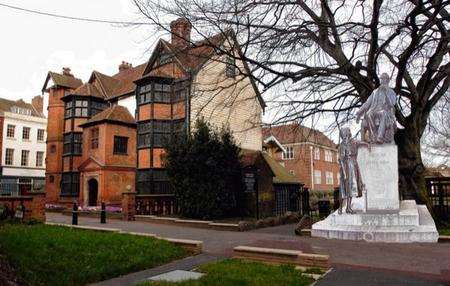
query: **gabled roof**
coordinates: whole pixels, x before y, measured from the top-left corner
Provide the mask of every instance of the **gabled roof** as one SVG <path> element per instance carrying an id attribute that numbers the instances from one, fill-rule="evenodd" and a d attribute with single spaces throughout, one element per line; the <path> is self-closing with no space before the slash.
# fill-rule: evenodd
<path id="1" fill-rule="evenodd" d="M 264 139 L 263 142 L 266 145 L 271 147 L 275 147 L 277 148 L 282 152 L 286 152 L 285 148 L 284 148 L 275 136 L 271 135 L 270 136 Z"/>
<path id="2" fill-rule="evenodd" d="M 269 168 L 272 173 L 273 177 L 273 184 L 302 184 L 298 178 L 287 171 L 285 167 L 284 167 L 268 154 L 265 152 L 243 149 L 241 151 L 241 163 L 244 167 L 251 166 L 262 166 L 259 164 L 266 164 Z"/>
<path id="3" fill-rule="evenodd" d="M 230 30 L 217 34 L 203 40 L 195 42 L 186 48 L 180 49 L 168 42 L 162 39 L 160 39 L 153 52 L 143 72 L 143 79 L 147 76 L 165 76 L 162 74 L 158 74 L 158 69 L 152 71 L 155 62 L 158 58 L 162 50 L 165 49 L 173 55 L 175 61 L 182 70 L 189 74 L 196 74 L 208 60 L 210 60 L 216 53 L 216 48 L 222 45 L 227 39 L 233 41 L 234 46 L 242 59 L 242 52 L 232 30 Z M 264 109 L 266 105 L 253 78 L 250 75 L 249 79 L 256 94 L 259 102 Z M 251 72 L 247 64 L 244 60 L 244 67 L 249 75 L 251 73 Z"/>
<path id="4" fill-rule="evenodd" d="M 333 141 L 320 131 L 303 126 L 296 123 L 265 127 L 263 127 L 263 137 L 266 138 L 270 136 L 274 136 L 282 144 L 299 143 L 308 142 L 336 149 L 337 145 Z"/>
<path id="5" fill-rule="evenodd" d="M 300 180 L 295 176 L 291 174 L 278 162 L 268 154 L 266 152 L 262 152 L 262 155 L 267 164 L 269 165 L 271 169 L 274 174 L 273 183 L 278 184 L 301 184 Z"/>
<path id="6" fill-rule="evenodd" d="M 111 123 L 130 126 L 134 127 L 136 124 L 135 120 L 126 107 L 119 105 L 114 105 L 95 115 L 88 120 L 84 123 L 79 126 L 86 127 L 106 122 Z"/>
<path id="7" fill-rule="evenodd" d="M 118 83 L 112 92 L 108 97 L 108 99 L 116 98 L 127 94 L 134 93 L 136 86 L 134 82 L 142 76 L 147 63 L 145 63 L 122 71 L 112 76 Z"/>
<path id="8" fill-rule="evenodd" d="M 77 88 L 77 89 L 70 93 L 71 95 L 84 96 L 88 97 L 89 96 L 95 97 L 99 98 L 104 99 L 105 97 L 104 93 L 97 88 L 94 84 L 88 83 L 86 83 L 81 86 Z"/>
<path id="9" fill-rule="evenodd" d="M 50 79 L 52 80 L 55 86 L 65 87 L 68 88 L 75 89 L 82 85 L 83 84 L 81 80 L 73 76 L 61 74 L 49 71 L 43 87 L 42 90 L 43 92 L 48 88 L 47 85 Z"/>
<path id="10" fill-rule="evenodd" d="M 20 108 L 27 109 L 31 110 L 31 115 L 37 117 L 45 118 L 45 116 L 36 110 L 31 103 L 27 103 L 21 99 L 15 101 L 2 98 L 0 98 L 0 115 L 4 112 L 13 112 L 12 108 L 15 106 Z"/>

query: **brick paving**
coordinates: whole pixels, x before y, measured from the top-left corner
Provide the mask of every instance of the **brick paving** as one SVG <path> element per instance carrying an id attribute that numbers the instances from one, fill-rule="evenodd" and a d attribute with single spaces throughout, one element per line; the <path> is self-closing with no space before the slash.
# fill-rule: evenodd
<path id="1" fill-rule="evenodd" d="M 223 257 L 230 256 L 232 252 L 232 248 L 238 245 L 259 246 L 264 246 L 276 248 L 297 249 L 309 252 L 329 255 L 333 267 L 345 266 L 360 267 L 360 273 L 367 272 L 367 269 L 375 269 L 400 275 L 415 277 L 419 274 L 421 278 L 425 277 L 434 281 L 450 281 L 450 245 L 439 243 L 434 244 L 420 243 L 403 244 L 385 243 L 368 243 L 360 241 L 326 240 L 328 239 L 294 236 L 294 225 L 286 225 L 245 232 L 222 231 L 206 229 L 158 224 L 143 222 L 128 222 L 117 220 L 109 220 L 106 225 L 100 225 L 99 219 L 80 217 L 78 224 L 102 227 L 117 228 L 127 231 L 151 233 L 166 237 L 200 240 L 204 241 L 204 253 L 215 256 Z M 47 221 L 61 223 L 70 223 L 72 217 L 54 213 L 47 213 Z"/>

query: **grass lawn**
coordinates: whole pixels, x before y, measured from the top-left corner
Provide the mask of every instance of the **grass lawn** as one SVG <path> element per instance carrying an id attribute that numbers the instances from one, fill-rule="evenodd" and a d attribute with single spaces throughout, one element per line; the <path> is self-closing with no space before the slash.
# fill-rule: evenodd
<path id="1" fill-rule="evenodd" d="M 301 272 L 297 270 L 292 265 L 282 265 L 278 266 L 255 262 L 251 262 L 235 259 L 234 258 L 200 266 L 198 271 L 207 274 L 197 280 L 191 280 L 177 283 L 165 282 L 145 282 L 139 286 L 201 286 L 205 285 L 210 286 L 272 286 L 278 285 L 289 286 L 297 286 L 310 285 L 313 281 L 311 278 L 302 276 Z"/>
<path id="2" fill-rule="evenodd" d="M 0 228 L 0 254 L 4 254 L 21 279 L 29 285 L 82 285 L 115 277 L 125 274 L 157 266 L 186 256 L 190 254 L 182 248 L 165 241 L 159 240 L 149 237 L 144 237 L 122 234 L 75 229 L 65 227 L 42 225 L 2 224 Z"/>
<path id="3" fill-rule="evenodd" d="M 443 235 L 450 236 L 450 229 L 448 228 L 442 228 L 444 229 L 440 229 L 438 230 L 440 235 Z"/>

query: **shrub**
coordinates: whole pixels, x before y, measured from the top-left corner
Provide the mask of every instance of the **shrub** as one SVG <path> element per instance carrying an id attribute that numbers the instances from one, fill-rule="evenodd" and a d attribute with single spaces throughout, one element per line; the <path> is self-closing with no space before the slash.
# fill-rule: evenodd
<path id="1" fill-rule="evenodd" d="M 207 123 L 202 120 L 197 120 L 193 134 L 184 138 L 178 138 L 166 147 L 165 165 L 169 179 L 173 187 L 180 210 L 180 214 L 185 217 L 201 219 L 211 219 L 240 216 L 243 188 L 240 158 L 240 149 L 235 143 L 229 130 L 223 128 L 219 131 L 213 128 Z"/>

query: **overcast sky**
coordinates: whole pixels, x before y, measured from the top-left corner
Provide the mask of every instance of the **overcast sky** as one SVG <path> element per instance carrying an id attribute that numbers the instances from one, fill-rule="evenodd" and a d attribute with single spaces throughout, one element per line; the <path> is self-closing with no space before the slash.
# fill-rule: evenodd
<path id="1" fill-rule="evenodd" d="M 0 97 L 30 101 L 34 95 L 40 94 L 46 75 L 49 70 L 60 72 L 63 66 L 70 67 L 74 75 L 86 81 L 94 68 L 100 72 L 111 75 L 117 72 L 118 66 L 122 60 L 130 62 L 135 66 L 148 60 L 149 54 L 148 50 L 154 42 L 145 27 L 120 27 L 116 25 L 85 22 L 61 19 L 46 16 L 30 14 L 26 12 L 13 10 L 0 6 L 0 73 Z M 40 11 L 70 16 L 121 21 L 132 21 L 138 18 L 131 0 L 15 0 L 0 0 L 1 4 L 7 4 Z"/>

